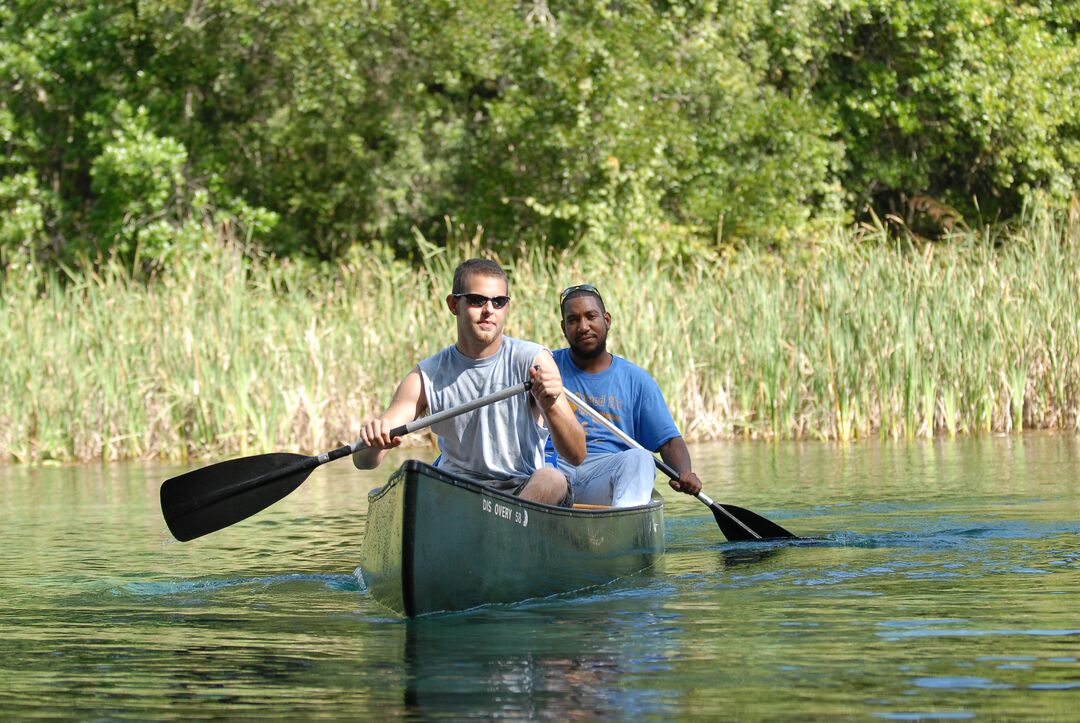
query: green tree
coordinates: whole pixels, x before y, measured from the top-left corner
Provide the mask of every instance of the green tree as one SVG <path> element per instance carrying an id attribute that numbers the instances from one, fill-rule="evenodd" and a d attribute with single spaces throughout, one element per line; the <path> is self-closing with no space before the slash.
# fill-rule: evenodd
<path id="1" fill-rule="evenodd" d="M 1015 215 L 1023 203 L 1041 196 L 1063 201 L 1077 188 L 1080 132 L 1080 48 L 1077 44 L 1075 3 L 1016 3 L 997 0 L 850 0 L 809 9 L 798 3 L 805 40 L 799 46 L 810 61 L 814 93 L 834 109 L 850 167 L 843 180 L 855 204 L 895 205 L 902 195 L 926 193 L 974 213 L 976 202 L 989 219 Z"/>
<path id="2" fill-rule="evenodd" d="M 727 238 L 778 245 L 850 219 L 867 204 L 894 211 L 915 194 L 927 194 L 973 214 L 976 199 L 985 218 L 1006 218 L 1036 198 L 1060 203 L 1076 191 L 1079 156 L 1077 2 L 986 0 L 760 0 L 734 5 L 714 1 L 446 0 L 337 3 L 326 0 L 134 0 L 130 2 L 10 0 L 0 10 L 0 205 L 8 213 L 0 228 L 2 252 L 48 259 L 87 253 L 161 258 L 216 220 L 234 223 L 274 252 L 330 258 L 370 240 L 408 253 L 418 233 L 437 243 L 445 239 L 447 216 L 507 247 L 536 243 L 631 250 L 647 242 L 692 252 Z"/>

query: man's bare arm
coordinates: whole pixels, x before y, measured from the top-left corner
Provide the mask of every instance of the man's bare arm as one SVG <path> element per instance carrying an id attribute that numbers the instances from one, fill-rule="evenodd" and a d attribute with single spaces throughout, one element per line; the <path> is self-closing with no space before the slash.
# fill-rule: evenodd
<path id="1" fill-rule="evenodd" d="M 674 489 L 694 496 L 701 491 L 702 484 L 696 473 L 692 472 L 690 454 L 684 440 L 680 435 L 669 440 L 660 447 L 659 451 L 663 460 L 679 474 L 678 478 L 669 481 L 669 485 Z"/>
<path id="2" fill-rule="evenodd" d="M 577 465 L 584 461 L 586 454 L 585 433 L 563 393 L 561 376 L 554 360 L 546 350 L 537 355 L 530 373 L 533 384 L 531 392 L 545 420 L 555 448 L 561 458 L 566 459 L 570 464 Z"/>
<path id="3" fill-rule="evenodd" d="M 399 385 L 389 406 L 381 415 L 366 420 L 362 423 L 359 439 L 368 446 L 354 453 L 352 457 L 354 466 L 359 469 L 373 469 L 381 463 L 389 450 L 401 445 L 402 437 L 390 437 L 390 431 L 394 428 L 416 419 L 426 411 L 427 405 L 421 376 L 418 368 L 414 368 Z"/>

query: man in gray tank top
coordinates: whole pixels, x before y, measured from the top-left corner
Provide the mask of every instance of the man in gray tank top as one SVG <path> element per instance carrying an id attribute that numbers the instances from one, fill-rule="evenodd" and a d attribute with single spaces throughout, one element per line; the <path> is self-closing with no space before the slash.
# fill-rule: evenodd
<path id="1" fill-rule="evenodd" d="M 571 505 L 574 498 L 564 473 L 544 465 L 544 448 L 549 436 L 560 457 L 579 465 L 585 458 L 585 434 L 563 394 L 561 375 L 549 351 L 537 344 L 504 336 L 503 331 L 510 305 L 506 275 L 497 263 L 482 259 L 468 259 L 455 270 L 452 293 L 445 298 L 448 309 L 456 317 L 457 343 L 421 361 L 400 383 L 388 408 L 379 416 L 363 421 L 360 438 L 369 447 L 353 454 L 355 467 L 369 470 L 380 464 L 388 449 L 401 445 L 401 437 L 390 437 L 389 430 L 427 414 L 434 414 L 531 379 L 531 391 L 434 424 L 441 454 L 435 465 L 449 472 L 541 503 Z"/>

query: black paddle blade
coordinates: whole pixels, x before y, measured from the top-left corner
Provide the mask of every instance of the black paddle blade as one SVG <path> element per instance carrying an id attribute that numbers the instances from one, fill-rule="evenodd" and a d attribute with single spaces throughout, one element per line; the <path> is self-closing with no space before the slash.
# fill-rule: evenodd
<path id="1" fill-rule="evenodd" d="M 169 529 L 178 541 L 187 541 L 221 529 L 247 518 L 288 495 L 304 481 L 318 464 L 318 458 L 286 453 L 275 453 L 224 461 L 165 480 L 160 489 L 162 512 Z"/>
<path id="2" fill-rule="evenodd" d="M 751 541 L 761 539 L 774 539 L 778 538 L 797 539 L 797 536 L 778 525 L 751 511 L 734 505 L 714 503 L 709 506 L 721 531 L 729 541 Z"/>

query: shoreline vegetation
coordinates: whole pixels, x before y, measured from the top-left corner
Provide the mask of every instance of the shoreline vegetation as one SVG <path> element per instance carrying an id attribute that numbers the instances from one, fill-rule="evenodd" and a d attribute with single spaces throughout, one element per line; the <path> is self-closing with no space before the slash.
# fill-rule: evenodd
<path id="1" fill-rule="evenodd" d="M 778 254 L 747 248 L 670 259 L 654 243 L 616 245 L 607 249 L 529 250 L 500 259 L 511 273 L 513 306 L 507 333 L 562 347 L 556 300 L 560 288 L 585 281 L 599 286 L 613 316 L 612 350 L 649 370 L 657 379 L 687 440 L 754 439 L 896 440 L 1031 429 L 1080 430 L 1080 257 L 1075 217 L 1033 212 L 1011 227 L 955 235 L 945 243 L 895 241 L 882 225 L 845 230 Z M 113 261 L 55 273 L 12 263 L 0 274 L 0 343 L 9 356 L 0 367 L 0 462 L 215 458 L 280 450 L 319 452 L 354 439 L 360 419 L 387 403 L 394 383 L 415 361 L 453 341 L 443 300 L 456 262 L 485 250 L 479 235 L 439 248 L 418 237 L 415 263 L 399 260 L 388 250 L 356 245 L 337 265 L 314 266 L 246 252 L 218 228 L 179 255 L 166 271 L 146 278 Z M 427 435 L 407 443 L 430 444 Z"/>

